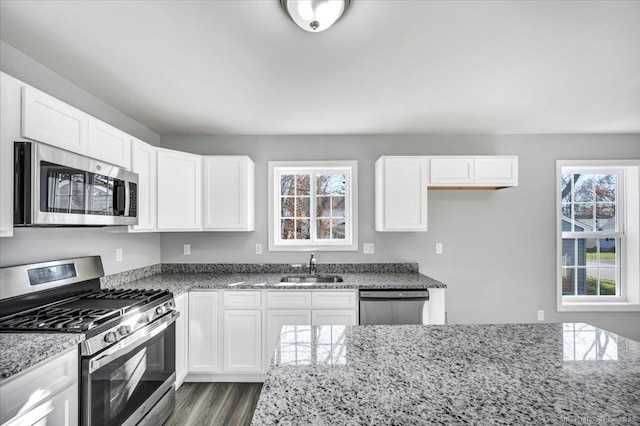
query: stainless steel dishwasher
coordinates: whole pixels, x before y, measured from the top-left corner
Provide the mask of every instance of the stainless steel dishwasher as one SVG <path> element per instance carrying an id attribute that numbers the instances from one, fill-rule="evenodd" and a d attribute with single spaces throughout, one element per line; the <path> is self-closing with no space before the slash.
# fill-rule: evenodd
<path id="1" fill-rule="evenodd" d="M 429 295 L 428 290 L 360 290 L 359 295 L 360 325 L 385 325 L 408 324 L 428 324 L 428 307 Z"/>

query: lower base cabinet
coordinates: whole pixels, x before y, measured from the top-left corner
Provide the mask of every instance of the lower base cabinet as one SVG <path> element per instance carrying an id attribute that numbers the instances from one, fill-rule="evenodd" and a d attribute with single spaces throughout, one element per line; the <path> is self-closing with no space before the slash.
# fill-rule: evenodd
<path id="1" fill-rule="evenodd" d="M 263 333 L 262 320 L 263 313 L 262 309 L 225 309 L 223 316 L 223 342 L 222 346 L 223 350 L 223 372 L 228 373 L 244 372 L 261 373 L 263 369 L 262 354 Z"/>
<path id="2" fill-rule="evenodd" d="M 181 386 L 189 370 L 188 346 L 189 318 L 188 308 L 189 306 L 188 293 L 183 293 L 175 298 L 176 308 L 180 315 L 176 321 L 176 357 L 175 361 L 176 375 L 176 390 Z"/>
<path id="3" fill-rule="evenodd" d="M 188 310 L 189 311 L 188 320 L 188 370 L 190 374 L 197 373 L 209 374 L 218 372 L 219 326 L 219 296 L 217 291 L 189 291 Z"/>

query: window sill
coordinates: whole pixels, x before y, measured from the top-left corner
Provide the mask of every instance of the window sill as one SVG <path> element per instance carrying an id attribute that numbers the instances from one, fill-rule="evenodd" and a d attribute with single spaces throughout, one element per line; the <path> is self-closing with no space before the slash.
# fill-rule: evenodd
<path id="1" fill-rule="evenodd" d="M 628 302 L 561 302 L 557 308 L 558 312 L 635 312 L 640 311 L 640 304 Z"/>

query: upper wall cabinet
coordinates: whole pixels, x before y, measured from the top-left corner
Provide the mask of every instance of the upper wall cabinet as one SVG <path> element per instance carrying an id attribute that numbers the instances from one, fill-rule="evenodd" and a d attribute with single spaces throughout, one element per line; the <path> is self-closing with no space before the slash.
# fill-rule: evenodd
<path id="1" fill-rule="evenodd" d="M 138 218 L 138 225 L 130 226 L 130 231 L 137 232 L 150 232 L 157 231 L 157 148 L 134 138 L 131 143 L 131 165 L 132 171 L 138 174 L 138 196 L 137 200 Z"/>
<path id="2" fill-rule="evenodd" d="M 255 181 L 254 162 L 247 156 L 206 156 L 203 161 L 204 185 L 204 229 L 212 231 L 255 231 Z"/>
<path id="3" fill-rule="evenodd" d="M 58 147 L 79 154 L 84 155 L 128 169 L 131 167 L 131 136 L 73 107 L 31 87 L 22 85 L 22 119 L 21 136 Z"/>
<path id="4" fill-rule="evenodd" d="M 504 188 L 518 185 L 518 156 L 513 156 L 437 156 L 429 158 L 429 187 L 436 189 L 461 189 Z"/>
<path id="5" fill-rule="evenodd" d="M 202 157 L 198 155 L 165 149 L 158 149 L 157 158 L 157 221 L 159 230 L 182 231 L 196 231 L 202 229 Z"/>
<path id="6" fill-rule="evenodd" d="M 88 115 L 34 88 L 25 86 L 22 90 L 22 136 L 31 139 L 59 147 L 80 154 L 87 154 L 87 145 Z"/>
<path id="7" fill-rule="evenodd" d="M 427 187 L 428 165 L 427 157 L 421 156 L 383 156 L 375 164 L 375 231 L 427 231 Z"/>
<path id="8" fill-rule="evenodd" d="M 88 156 L 99 159 L 109 163 L 123 167 L 127 169 L 131 169 L 131 136 L 101 121 L 91 117 L 89 120 L 88 141 Z"/>

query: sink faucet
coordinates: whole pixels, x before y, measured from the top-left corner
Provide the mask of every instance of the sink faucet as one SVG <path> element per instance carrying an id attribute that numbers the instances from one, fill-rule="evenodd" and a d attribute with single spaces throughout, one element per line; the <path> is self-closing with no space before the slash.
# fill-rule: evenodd
<path id="1" fill-rule="evenodd" d="M 317 267 L 316 260 L 313 253 L 311 253 L 309 263 L 309 274 L 313 274 L 317 273 Z"/>

